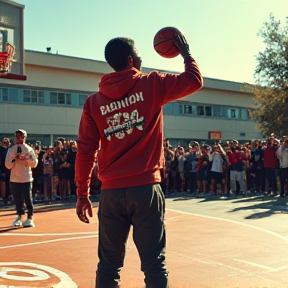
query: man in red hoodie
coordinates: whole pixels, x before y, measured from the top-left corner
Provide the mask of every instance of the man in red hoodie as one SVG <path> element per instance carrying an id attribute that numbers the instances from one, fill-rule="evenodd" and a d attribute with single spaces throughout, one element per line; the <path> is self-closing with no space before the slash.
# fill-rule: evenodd
<path id="1" fill-rule="evenodd" d="M 202 76 L 195 61 L 191 55 L 185 37 L 181 35 L 175 35 L 175 44 L 184 59 L 185 71 L 180 74 L 167 74 L 156 72 L 146 74 L 140 73 L 141 60 L 134 45 L 134 40 L 127 38 L 115 38 L 109 41 L 105 48 L 105 58 L 108 64 L 116 71 L 102 77 L 99 86 L 99 92 L 88 97 L 85 103 L 79 127 L 78 146 L 75 168 L 75 174 L 77 186 L 77 197 L 76 212 L 81 222 L 90 223 L 86 213 L 92 218 L 92 207 L 89 198 L 89 186 L 93 166 L 97 156 L 99 179 L 102 183 L 100 200 L 98 212 L 99 226 L 99 236 L 98 253 L 99 261 L 96 274 L 96 288 L 109 288 L 120 287 L 120 271 L 123 266 L 126 243 L 131 225 L 133 226 L 133 238 L 141 260 L 141 269 L 145 275 L 146 287 L 168 288 L 168 274 L 165 264 L 165 238 L 164 218 L 165 198 L 160 186 L 163 155 L 163 117 L 162 108 L 164 104 L 186 96 L 196 92 L 202 88 L 203 82 Z"/>

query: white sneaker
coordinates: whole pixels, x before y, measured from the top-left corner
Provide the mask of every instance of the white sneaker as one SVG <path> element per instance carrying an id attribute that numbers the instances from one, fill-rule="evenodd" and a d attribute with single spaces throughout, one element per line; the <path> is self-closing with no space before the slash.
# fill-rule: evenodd
<path id="1" fill-rule="evenodd" d="M 31 219 L 27 218 L 23 223 L 23 227 L 35 227 L 34 221 Z"/>
<path id="2" fill-rule="evenodd" d="M 21 220 L 21 216 L 18 215 L 16 219 L 15 220 L 12 225 L 15 227 L 21 227 L 22 225 L 23 224 Z"/>

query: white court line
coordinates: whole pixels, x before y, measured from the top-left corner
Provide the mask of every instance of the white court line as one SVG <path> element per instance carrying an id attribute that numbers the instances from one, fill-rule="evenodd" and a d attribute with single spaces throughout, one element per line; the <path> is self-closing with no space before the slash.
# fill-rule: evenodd
<path id="1" fill-rule="evenodd" d="M 208 261 L 196 259 L 187 255 L 182 254 L 174 251 L 170 252 L 168 250 L 167 253 L 171 253 L 179 256 L 183 258 L 184 258 L 210 266 L 230 269 L 246 275 L 253 276 L 254 276 L 263 280 L 276 283 L 276 284 L 280 284 L 280 283 L 276 281 L 262 276 L 239 268 L 234 267 L 230 265 L 227 265 L 223 263 L 219 262 Z"/>
<path id="2" fill-rule="evenodd" d="M 247 261 L 236 259 L 232 259 L 235 261 L 249 265 L 261 268 L 267 270 L 271 271 L 272 272 L 277 272 L 283 270 L 288 269 L 288 265 L 282 266 L 277 268 L 273 268 L 266 266 L 262 265 Z"/>
<path id="3" fill-rule="evenodd" d="M 0 262 L 0 266 L 10 266 L 21 265 L 25 266 L 32 267 L 46 271 L 54 275 L 60 279 L 60 282 L 57 284 L 52 286 L 52 288 L 76 288 L 78 287 L 74 281 L 65 273 L 57 269 L 53 268 L 49 266 L 39 264 L 22 262 Z M 9 287 L 13 287 L 11 286 L 7 286 L 7 288 Z"/>
<path id="4" fill-rule="evenodd" d="M 173 209 L 165 209 L 167 210 L 181 214 L 186 215 L 205 218 L 214 220 L 223 221 L 231 223 L 240 225 L 260 231 L 271 235 L 285 241 L 287 243 L 288 243 L 288 239 L 281 235 L 263 228 L 257 227 L 244 223 L 236 221 L 218 217 L 210 216 L 203 215 L 194 213 L 186 212 L 181 211 Z M 288 268 L 288 265 L 276 268 L 265 266 L 259 264 L 246 261 L 245 260 L 233 259 L 235 261 L 241 262 L 246 264 L 248 265 L 255 266 L 268 270 L 272 272 L 275 272 L 286 269 Z"/>
<path id="5" fill-rule="evenodd" d="M 170 221 L 177 221 L 178 220 L 180 216 L 174 216 L 176 217 L 166 218 L 168 219 L 165 218 L 164 220 L 165 222 Z"/>
<path id="6" fill-rule="evenodd" d="M 280 267 L 275 269 L 276 272 L 279 271 L 283 270 L 288 269 L 288 265 L 284 265 L 286 266 L 282 266 Z"/>
<path id="7" fill-rule="evenodd" d="M 28 233 L 30 234 L 24 233 L 6 233 L 0 234 L 0 238 L 2 236 L 60 236 L 77 235 L 98 235 L 98 234 L 97 230 L 96 232 L 78 232 L 72 233 L 74 232 L 68 233 Z"/>
<path id="8" fill-rule="evenodd" d="M 247 224 L 232 220 L 216 217 L 203 215 L 187 212 L 171 209 L 165 209 L 172 212 L 180 213 L 179 214 L 187 215 L 204 218 L 227 222 L 236 224 L 251 228 L 265 233 L 269 234 L 287 242 L 288 242 L 288 239 L 274 232 Z M 17 247 L 29 246 L 56 242 L 73 240 L 77 240 L 90 238 L 97 237 L 97 233 L 96 231 L 95 235 L 91 235 L 79 237 L 62 238 L 58 239 L 44 241 L 36 242 L 21 244 L 6 246 L 0 247 L 0 249 L 5 249 Z M 288 268 L 288 265 L 277 268 L 276 269 L 269 267 L 246 261 L 237 259 L 232 259 L 239 262 L 247 263 L 246 264 L 260 267 L 265 269 L 269 269 L 273 271 L 279 271 Z M 2 234 L 3 236 L 9 234 L 16 235 L 20 235 L 17 233 L 8 233 L 6 234 Z M 240 271 L 242 269 L 238 269 L 231 266 L 230 268 Z M 245 272 L 250 274 L 252 274 L 244 270 L 241 271 Z M 39 236 L 39 234 L 34 234 L 34 236 Z M 267 280 L 275 282 L 272 280 L 268 279 Z M 66 233 L 62 235 L 69 235 Z M 218 264 L 222 265 L 224 264 L 218 263 Z M 258 277 L 262 278 L 262 277 L 258 275 Z M 83 232 L 83 233 L 87 233 L 88 232 Z M 173 218 L 175 217 L 171 217 L 171 219 Z M 73 233 L 70 234 L 73 235 Z M 24 235 L 27 236 L 27 234 Z"/>
<path id="9" fill-rule="evenodd" d="M 277 271 L 276 269 L 266 266 L 255 263 L 254 263 L 247 261 L 236 259 L 231 259 L 234 261 L 246 264 L 248 265 L 257 267 L 265 270 L 276 271 Z"/>
<path id="10" fill-rule="evenodd" d="M 35 242 L 20 244 L 5 246 L 0 247 L 0 249 L 6 249 L 20 247 L 36 245 L 49 243 L 65 241 L 76 240 L 86 239 L 91 238 L 97 237 L 99 235 L 90 235 L 88 236 L 76 237 L 62 238 L 50 240 L 44 241 Z"/>
<path id="11" fill-rule="evenodd" d="M 187 215 L 204 218 L 216 220 L 223 221 L 231 223 L 240 225 L 254 229 L 271 235 L 283 240 L 287 243 L 288 243 L 288 238 L 276 233 L 263 228 L 258 227 L 254 226 L 244 223 L 237 221 L 227 219 L 218 217 L 202 215 L 188 212 L 178 211 L 180 210 L 168 209 L 166 208 L 165 210 L 182 214 Z"/>

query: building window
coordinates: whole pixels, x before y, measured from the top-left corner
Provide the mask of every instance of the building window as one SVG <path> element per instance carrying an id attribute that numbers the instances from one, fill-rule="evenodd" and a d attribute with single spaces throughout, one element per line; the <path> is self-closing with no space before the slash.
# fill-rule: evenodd
<path id="1" fill-rule="evenodd" d="M 70 93 L 58 92 L 50 92 L 50 104 L 56 104 L 67 105 L 71 105 L 71 95 Z"/>
<path id="2" fill-rule="evenodd" d="M 193 113 L 192 108 L 192 106 L 188 105 L 184 105 L 184 114 L 192 114 Z"/>
<path id="3" fill-rule="evenodd" d="M 248 119 L 248 115 L 247 110 L 246 108 L 241 108 L 241 119 L 243 120 L 247 120 Z"/>
<path id="4" fill-rule="evenodd" d="M 44 103 L 44 95 L 43 91 L 31 90 L 23 90 L 23 102 L 28 103 Z"/>
<path id="5" fill-rule="evenodd" d="M 228 108 L 226 107 L 221 107 L 221 117 L 228 118 Z"/>
<path id="6" fill-rule="evenodd" d="M 197 106 L 197 115 L 204 115 L 204 106 Z"/>
<path id="7" fill-rule="evenodd" d="M 228 108 L 228 118 L 234 119 L 238 119 L 239 117 L 239 109 L 234 108 L 230 108 L 229 110 Z"/>
<path id="8" fill-rule="evenodd" d="M 65 94 L 63 93 L 58 93 L 58 104 L 65 104 Z"/>
<path id="9" fill-rule="evenodd" d="M 79 97 L 79 106 L 83 106 L 85 102 L 88 97 L 88 95 L 80 94 Z"/>
<path id="10" fill-rule="evenodd" d="M 212 107 L 210 106 L 206 106 L 205 109 L 205 115 L 208 116 L 212 116 Z"/>
<path id="11" fill-rule="evenodd" d="M 7 101 L 9 100 L 8 93 L 8 88 L 0 88 L 0 99 L 3 101 Z"/>
<path id="12" fill-rule="evenodd" d="M 197 106 L 197 115 L 204 116 L 212 116 L 212 107 L 210 106 Z"/>
<path id="13" fill-rule="evenodd" d="M 221 107 L 220 106 L 216 106 L 214 107 L 213 108 L 213 116 L 216 117 L 221 117 Z"/>

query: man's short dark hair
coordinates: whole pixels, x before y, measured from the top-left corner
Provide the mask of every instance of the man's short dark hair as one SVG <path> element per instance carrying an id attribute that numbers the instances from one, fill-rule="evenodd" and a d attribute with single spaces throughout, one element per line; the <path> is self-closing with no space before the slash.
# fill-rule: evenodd
<path id="1" fill-rule="evenodd" d="M 116 37 L 118 38 L 111 39 L 106 45 L 104 54 L 107 62 L 115 71 L 121 71 L 126 69 L 127 65 L 127 59 L 130 54 L 133 58 L 135 55 L 134 44 L 134 40 L 133 40 L 129 38 L 121 37 Z"/>

